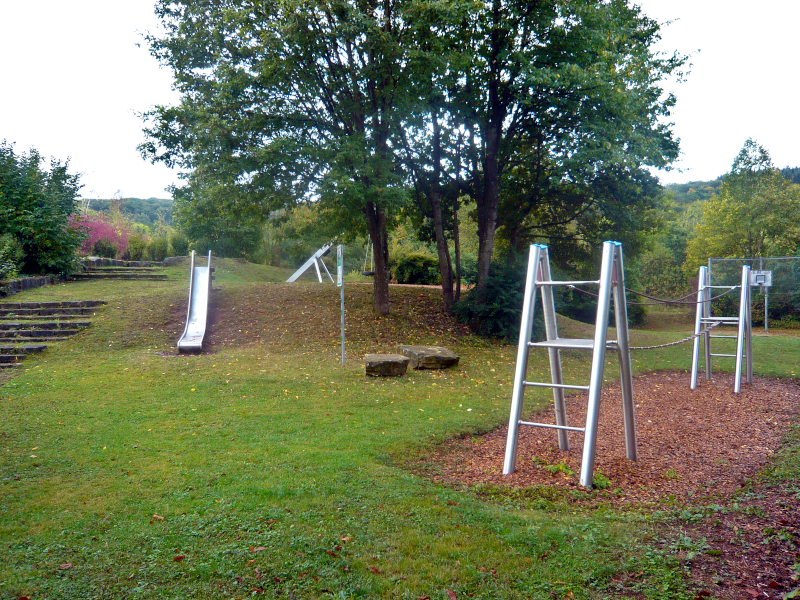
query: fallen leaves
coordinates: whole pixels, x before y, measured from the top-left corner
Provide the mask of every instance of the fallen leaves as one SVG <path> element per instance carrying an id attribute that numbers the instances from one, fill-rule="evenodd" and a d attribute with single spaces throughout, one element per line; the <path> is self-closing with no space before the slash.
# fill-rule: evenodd
<path id="1" fill-rule="evenodd" d="M 254 546 L 250 546 L 249 549 L 249 551 L 254 553 L 259 552 L 266 550 L 266 547 L 260 546 L 256 547 Z"/>
<path id="2" fill-rule="evenodd" d="M 457 600 L 457 596 L 455 592 L 451 590 L 445 590 L 447 595 L 450 599 L 451 600 Z"/>
<path id="3" fill-rule="evenodd" d="M 61 570 L 65 570 L 69 569 L 73 567 L 73 564 L 71 563 L 65 563 L 60 565 L 59 565 L 58 569 Z"/>
<path id="4" fill-rule="evenodd" d="M 152 518 L 158 520 L 162 520 L 162 522 L 165 518 L 162 516 L 155 514 L 154 515 L 153 513 Z"/>
<path id="5" fill-rule="evenodd" d="M 173 558 L 173 562 L 180 562 L 186 558 L 186 556 L 184 555 L 178 555 Z"/>

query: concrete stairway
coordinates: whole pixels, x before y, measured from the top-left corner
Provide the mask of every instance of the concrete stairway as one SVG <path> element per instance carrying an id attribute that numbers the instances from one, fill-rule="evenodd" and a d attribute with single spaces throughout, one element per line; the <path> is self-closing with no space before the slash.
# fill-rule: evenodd
<path id="1" fill-rule="evenodd" d="M 70 276 L 75 280 L 109 279 L 124 280 L 166 280 L 167 277 L 162 268 L 163 264 L 159 262 L 141 261 L 128 261 L 95 257 L 89 257 L 82 260 L 84 270 Z"/>
<path id="2" fill-rule="evenodd" d="M 103 301 L 66 301 L 62 302 L 0 302 L 0 368 L 17 367 L 25 357 L 32 353 L 40 352 L 47 348 L 46 342 L 60 341 L 78 333 L 92 323 L 86 318 L 93 316 L 98 308 L 106 303 Z"/>

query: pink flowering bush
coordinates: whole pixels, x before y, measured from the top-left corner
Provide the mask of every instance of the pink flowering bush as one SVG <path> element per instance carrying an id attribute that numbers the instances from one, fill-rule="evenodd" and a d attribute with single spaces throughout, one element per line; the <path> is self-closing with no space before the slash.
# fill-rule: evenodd
<path id="1" fill-rule="evenodd" d="M 96 243 L 104 238 L 117 248 L 118 256 L 123 254 L 127 248 L 130 232 L 125 228 L 113 223 L 108 216 L 101 214 L 86 214 L 84 215 L 73 215 L 70 219 L 70 227 L 83 231 L 87 235 L 81 246 L 80 252 L 85 255 L 92 254 Z"/>

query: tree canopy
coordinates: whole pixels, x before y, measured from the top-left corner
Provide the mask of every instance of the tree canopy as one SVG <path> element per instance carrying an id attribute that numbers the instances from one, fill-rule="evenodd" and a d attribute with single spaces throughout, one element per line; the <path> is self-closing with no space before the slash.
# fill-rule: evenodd
<path id="1" fill-rule="evenodd" d="M 144 155 L 187 169 L 185 200 L 213 209 L 233 221 L 256 222 L 272 211 L 300 202 L 320 202 L 344 233 L 368 233 L 375 249 L 375 310 L 388 312 L 388 229 L 400 209 L 416 196 L 423 217 L 431 220 L 445 288 L 452 288 L 447 238 L 457 238 L 458 197 L 465 195 L 475 201 L 479 243 L 478 288 L 487 280 L 497 232 L 515 249 L 538 239 L 561 245 L 569 259 L 590 257 L 597 242 L 641 229 L 658 186 L 642 167 L 666 167 L 677 155 L 678 145 L 666 120 L 675 99 L 660 88 L 665 77 L 680 76 L 685 57 L 658 55 L 652 47 L 659 38 L 659 25 L 626 0 L 493 1 L 439 0 L 289 0 L 282 2 L 215 0 L 160 0 L 155 7 L 167 33 L 149 38 L 153 53 L 173 70 L 181 104 L 150 111 Z"/>
<path id="2" fill-rule="evenodd" d="M 689 241 L 685 266 L 687 273 L 693 272 L 710 257 L 735 258 L 794 255 L 800 248 L 800 222 L 797 217 L 800 212 L 800 186 L 789 182 L 773 164 L 768 151 L 752 139 L 748 139 L 734 161 L 730 172 L 723 177 L 719 192 L 702 204 L 702 220 L 698 224 L 693 238 Z"/>

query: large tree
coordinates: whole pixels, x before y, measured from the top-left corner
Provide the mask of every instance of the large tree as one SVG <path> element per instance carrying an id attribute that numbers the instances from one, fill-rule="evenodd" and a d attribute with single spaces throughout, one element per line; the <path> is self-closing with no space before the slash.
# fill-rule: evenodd
<path id="1" fill-rule="evenodd" d="M 730 172 L 723 177 L 719 192 L 703 203 L 702 216 L 688 245 L 684 269 L 689 276 L 694 274 L 698 266 L 705 263 L 708 257 L 741 258 L 792 255 L 800 249 L 800 223 L 797 216 L 800 212 L 800 186 L 790 182 L 773 165 L 768 151 L 752 139 L 748 139 L 734 161 Z"/>
<path id="2" fill-rule="evenodd" d="M 659 38 L 659 25 L 625 0 L 563 0 L 559 1 L 493 0 L 481 3 L 479 12 L 463 22 L 458 43 L 468 60 L 458 78 L 452 105 L 459 113 L 471 140 L 470 173 L 471 193 L 476 202 L 479 240 L 478 288 L 487 280 L 496 233 L 501 227 L 513 246 L 520 246 L 538 238 L 560 242 L 595 243 L 587 233 L 598 228 L 597 223 L 626 212 L 616 209 L 622 200 L 632 206 L 653 193 L 652 179 L 641 168 L 645 166 L 665 167 L 677 156 L 678 144 L 665 120 L 675 99 L 661 89 L 662 80 L 671 75 L 679 76 L 685 57 L 658 55 L 652 47 Z"/>
<path id="3" fill-rule="evenodd" d="M 379 314 L 388 313 L 388 227 L 396 209 L 408 196 L 394 153 L 398 116 L 409 100 L 411 72 L 425 67 L 425 59 L 410 51 L 419 27 L 426 28 L 431 9 L 416 0 L 331 1 L 291 0 L 280 2 L 216 0 L 159 0 L 156 10 L 166 29 L 166 35 L 149 38 L 154 54 L 173 70 L 182 101 L 177 107 L 158 107 L 150 113 L 149 141 L 141 147 L 149 157 L 189 169 L 188 183 L 199 194 L 214 187 L 217 191 L 214 200 L 222 211 L 242 211 L 261 215 L 299 201 L 318 201 L 329 206 L 327 214 L 338 217 L 343 232 L 367 229 L 375 251 L 374 307 Z"/>

